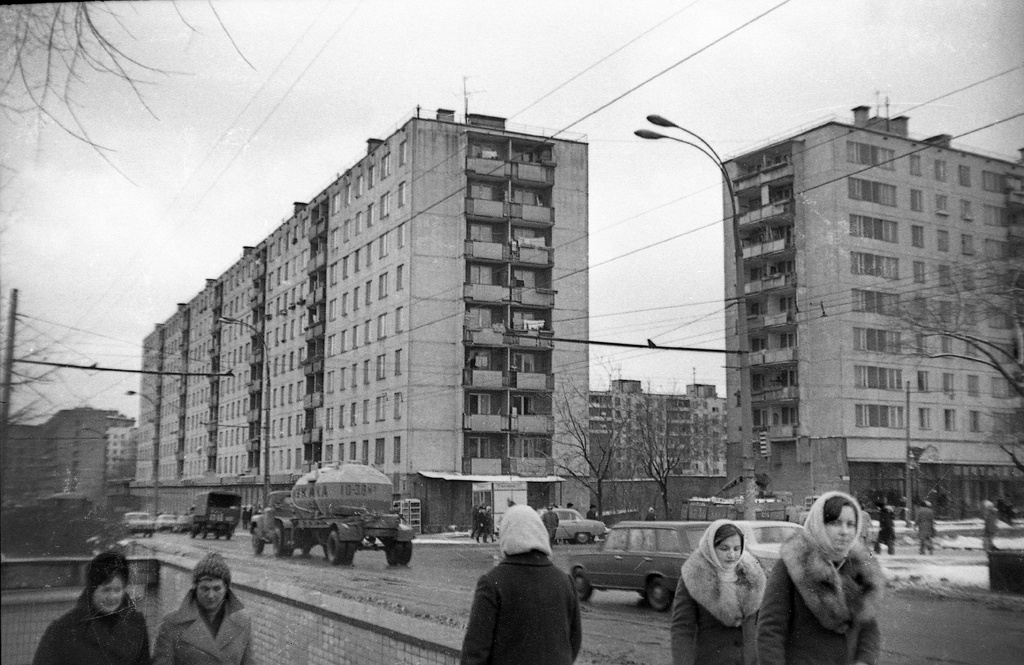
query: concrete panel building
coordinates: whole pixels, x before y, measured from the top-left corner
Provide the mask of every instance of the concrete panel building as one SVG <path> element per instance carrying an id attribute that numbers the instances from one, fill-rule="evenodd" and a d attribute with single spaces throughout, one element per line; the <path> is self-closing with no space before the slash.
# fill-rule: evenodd
<path id="1" fill-rule="evenodd" d="M 1005 269 L 1021 265 L 1020 239 L 1024 233 L 1024 164 L 960 148 L 946 135 L 920 139 L 910 136 L 907 118 L 870 117 L 868 107 L 857 107 L 852 122 L 828 122 L 740 155 L 726 163 L 736 200 L 724 200 L 725 219 L 738 218 L 726 227 L 726 299 L 734 299 L 742 288 L 747 310 L 727 309 L 728 349 L 738 349 L 737 315 L 746 317 L 755 432 L 741 433 L 739 368 L 728 370 L 730 475 L 741 474 L 743 448 L 763 432 L 770 442 L 770 457 L 757 456 L 757 471 L 770 476 L 772 490 L 792 491 L 797 500 L 832 489 L 847 490 L 865 499 L 929 498 L 948 514 L 971 512 L 982 498 L 1024 499 L 1024 479 L 997 444 L 1008 415 L 1022 406 L 998 370 L 982 363 L 984 344 L 1020 359 L 1019 324 L 1010 315 Z M 743 283 L 735 284 L 734 229 L 742 243 Z"/>
<path id="2" fill-rule="evenodd" d="M 554 430 L 551 397 L 558 380 L 585 385 L 589 381 L 587 347 L 552 342 L 553 335 L 584 339 L 588 336 L 587 145 L 578 138 L 553 138 L 508 127 L 502 118 L 439 110 L 433 118 L 413 117 L 387 138 L 368 140 L 366 153 L 309 201 L 294 203 L 289 217 L 257 246 L 244 248 L 241 259 L 155 328 L 145 341 L 143 368 L 162 372 L 142 378 L 136 488 L 141 495 L 152 491 L 155 464 L 161 509 L 184 510 L 197 489 L 214 484 L 238 487 L 249 504 L 259 502 L 265 470 L 275 488 L 289 487 L 296 477 L 316 465 L 341 461 L 371 464 L 393 477 L 395 499 L 423 500 L 424 526 L 469 522 L 472 483 L 488 478 L 523 478 L 537 497 L 558 491 L 551 461 Z M 263 394 L 269 394 L 269 468 L 265 462 Z"/>

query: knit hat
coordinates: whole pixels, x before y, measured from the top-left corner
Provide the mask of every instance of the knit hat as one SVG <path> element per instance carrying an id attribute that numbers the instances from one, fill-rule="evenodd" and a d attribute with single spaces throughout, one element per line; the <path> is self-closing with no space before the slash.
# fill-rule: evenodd
<path id="1" fill-rule="evenodd" d="M 216 552 L 211 552 L 201 559 L 197 564 L 193 571 L 193 584 L 197 583 L 204 578 L 211 578 L 223 580 L 226 585 L 230 585 L 231 579 L 231 574 L 227 564 L 222 555 Z"/>
<path id="2" fill-rule="evenodd" d="M 550 556 L 552 554 L 547 531 L 538 513 L 531 507 L 524 505 L 513 505 L 505 513 L 501 521 L 500 530 L 499 548 L 503 555 L 508 556 L 536 550 Z"/>
<path id="3" fill-rule="evenodd" d="M 115 551 L 106 551 L 99 554 L 89 563 L 86 576 L 88 589 L 90 593 L 115 576 L 120 577 L 126 586 L 128 582 L 129 576 L 128 562 L 124 555 Z"/>

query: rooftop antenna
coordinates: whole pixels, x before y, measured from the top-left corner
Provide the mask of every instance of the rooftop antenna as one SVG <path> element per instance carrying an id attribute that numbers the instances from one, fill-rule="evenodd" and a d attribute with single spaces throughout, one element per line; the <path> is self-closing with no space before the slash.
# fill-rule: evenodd
<path id="1" fill-rule="evenodd" d="M 890 117 L 889 98 L 887 94 L 885 98 L 886 120 L 886 132 L 890 131 L 889 122 Z"/>
<path id="2" fill-rule="evenodd" d="M 468 119 L 469 112 L 468 107 L 469 96 L 478 92 L 486 92 L 483 90 L 469 91 L 467 88 L 468 79 L 473 77 L 463 76 L 463 87 L 464 109 L 465 118 Z"/>

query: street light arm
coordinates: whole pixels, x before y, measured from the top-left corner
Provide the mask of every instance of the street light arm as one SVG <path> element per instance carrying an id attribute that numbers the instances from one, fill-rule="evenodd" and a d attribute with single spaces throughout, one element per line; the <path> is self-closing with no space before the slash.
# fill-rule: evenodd
<path id="1" fill-rule="evenodd" d="M 664 138 L 690 146 L 699 150 L 715 163 L 722 175 L 729 194 L 730 204 L 734 218 L 736 215 L 736 205 L 734 192 L 729 174 L 717 153 L 700 137 L 666 120 L 660 116 L 652 115 L 647 118 L 655 124 L 662 124 L 651 119 L 655 117 L 668 124 L 663 126 L 670 126 L 675 127 L 691 135 L 700 140 L 701 144 L 696 143 L 683 139 L 645 129 L 635 130 L 634 134 L 641 138 L 655 140 Z"/>
<path id="2" fill-rule="evenodd" d="M 647 115 L 647 120 L 653 124 L 660 126 L 674 128 L 684 132 L 698 140 L 711 152 L 718 163 L 724 164 L 724 161 L 707 141 L 692 131 L 682 127 L 667 119 L 657 114 Z"/>

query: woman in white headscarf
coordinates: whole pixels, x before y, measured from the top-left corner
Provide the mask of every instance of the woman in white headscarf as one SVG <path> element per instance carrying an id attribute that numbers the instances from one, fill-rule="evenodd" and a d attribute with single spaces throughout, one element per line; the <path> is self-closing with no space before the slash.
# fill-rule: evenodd
<path id="1" fill-rule="evenodd" d="M 745 551 L 743 534 L 737 525 L 727 520 L 717 520 L 706 529 L 696 550 L 683 564 L 673 604 L 671 627 L 671 645 L 673 665 L 753 665 L 756 661 L 756 616 L 765 590 L 766 578 L 761 566 L 753 556 Z"/>
<path id="2" fill-rule="evenodd" d="M 529 506 L 512 504 L 502 519 L 499 546 L 503 560 L 478 580 L 460 659 L 461 665 L 516 665 L 527 663 L 538 665 L 571 665 L 580 651 L 582 636 L 579 602 L 571 578 L 552 563 L 548 533 L 538 513 Z"/>
<path id="3" fill-rule="evenodd" d="M 758 620 L 758 657 L 761 665 L 848 665 L 852 663 L 874 665 L 879 655 L 882 640 L 878 620 L 885 581 L 878 562 L 864 547 L 858 536 L 862 514 L 856 499 L 842 492 L 827 492 L 815 501 L 805 521 L 805 529 L 788 540 L 781 548 L 781 560 L 770 573 Z"/>

